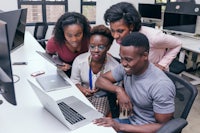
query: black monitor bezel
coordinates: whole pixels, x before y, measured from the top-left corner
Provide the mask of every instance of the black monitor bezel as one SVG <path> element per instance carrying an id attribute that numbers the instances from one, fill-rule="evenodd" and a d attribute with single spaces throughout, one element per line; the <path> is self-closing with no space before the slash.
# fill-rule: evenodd
<path id="1" fill-rule="evenodd" d="M 2 31 L 2 33 L 0 32 L 1 37 L 2 41 L 2 45 L 0 39 L 0 63 L 1 75 L 3 75 L 0 80 L 0 91 L 2 95 L 10 104 L 17 105 L 15 94 L 15 90 L 14 85 L 13 76 L 11 62 L 10 52 L 8 40 L 7 23 L 3 21 L 0 20 L 0 31 Z"/>
<path id="2" fill-rule="evenodd" d="M 181 13 L 183 14 L 172 12 L 166 12 L 164 13 L 163 24 L 163 30 L 167 30 L 175 32 L 181 32 L 185 33 L 194 34 L 196 31 L 196 25 L 197 19 L 197 15 L 191 14 Z M 186 22 L 184 22 L 185 21 L 187 21 L 188 24 L 189 22 L 189 18 L 194 19 L 193 21 L 192 19 L 190 23 L 191 25 L 186 26 Z M 183 20 L 182 22 L 181 19 Z M 177 26 L 174 25 L 176 24 Z M 185 23 L 185 25 L 183 24 Z M 176 20 L 178 21 L 175 21 Z"/>
<path id="3" fill-rule="evenodd" d="M 21 8 L 23 9 L 18 9 L 10 11 L 2 12 L 0 14 L 0 20 L 2 20 L 6 22 L 8 27 L 7 30 L 9 35 L 8 40 L 9 38 L 9 47 L 11 52 L 12 52 L 24 44 L 24 38 L 26 26 L 27 10 L 27 8 Z M 17 40 L 21 39 L 20 40 L 20 41 Z"/>
<path id="4" fill-rule="evenodd" d="M 157 19 L 161 20 L 162 18 L 162 5 L 156 4 L 139 3 L 138 6 L 138 10 L 141 16 L 142 17 L 144 18 Z M 156 12 L 156 16 L 155 14 Z"/>

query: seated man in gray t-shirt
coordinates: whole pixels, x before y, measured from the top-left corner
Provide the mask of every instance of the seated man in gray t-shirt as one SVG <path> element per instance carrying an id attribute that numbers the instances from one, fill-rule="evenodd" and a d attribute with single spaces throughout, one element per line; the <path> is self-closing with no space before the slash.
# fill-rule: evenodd
<path id="1" fill-rule="evenodd" d="M 96 83 L 96 87 L 100 88 L 116 93 L 119 105 L 120 105 L 120 110 L 125 110 L 131 115 L 126 119 L 122 119 L 102 118 L 95 120 L 94 124 L 95 123 L 98 125 L 109 126 L 113 127 L 116 131 L 127 132 L 155 132 L 166 122 L 173 118 L 173 114 L 175 109 L 175 105 L 174 100 L 176 91 L 173 82 L 167 77 L 163 71 L 158 68 L 153 64 L 149 62 L 148 58 L 149 52 L 149 42 L 146 36 L 141 33 L 137 32 L 132 32 L 123 39 L 120 47 L 120 51 L 121 63 L 114 69 L 102 75 L 97 79 Z M 112 84 L 119 81 L 123 81 L 124 85 L 124 88 Z"/>

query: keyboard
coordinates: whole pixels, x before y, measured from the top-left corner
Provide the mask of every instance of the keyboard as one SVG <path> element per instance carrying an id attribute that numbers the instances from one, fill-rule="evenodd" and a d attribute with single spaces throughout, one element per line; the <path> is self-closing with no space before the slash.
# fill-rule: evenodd
<path id="1" fill-rule="evenodd" d="M 61 103 L 58 103 L 58 105 L 61 110 L 61 111 L 63 114 L 66 120 L 73 125 L 73 124 L 77 124 L 76 123 L 85 119 L 87 119 L 73 109 L 63 102 L 59 102 Z"/>

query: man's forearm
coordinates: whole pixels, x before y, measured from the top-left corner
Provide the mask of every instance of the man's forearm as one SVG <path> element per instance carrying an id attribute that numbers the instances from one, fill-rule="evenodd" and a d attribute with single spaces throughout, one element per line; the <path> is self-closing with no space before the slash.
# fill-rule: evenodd
<path id="1" fill-rule="evenodd" d="M 115 85 L 111 82 L 105 78 L 101 77 L 99 77 L 96 81 L 95 85 L 96 87 L 97 88 L 98 88 L 109 91 L 115 93 L 116 93 L 116 90 L 118 86 Z"/>

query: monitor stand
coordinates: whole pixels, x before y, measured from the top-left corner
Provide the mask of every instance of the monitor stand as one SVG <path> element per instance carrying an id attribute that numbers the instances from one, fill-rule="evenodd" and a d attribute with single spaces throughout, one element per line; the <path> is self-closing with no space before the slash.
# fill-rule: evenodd
<path id="1" fill-rule="evenodd" d="M 3 89 L 0 88 L 0 94 L 3 94 L 4 93 Z M 3 102 L 4 101 L 0 99 L 0 106 Z"/>
<path id="2" fill-rule="evenodd" d="M 0 106 L 3 102 L 3 100 L 0 100 Z"/>

